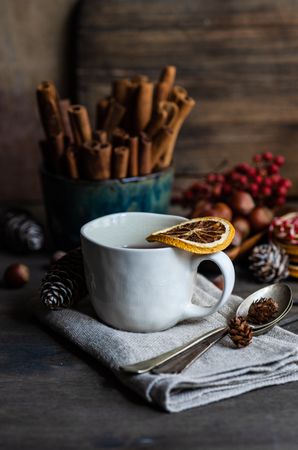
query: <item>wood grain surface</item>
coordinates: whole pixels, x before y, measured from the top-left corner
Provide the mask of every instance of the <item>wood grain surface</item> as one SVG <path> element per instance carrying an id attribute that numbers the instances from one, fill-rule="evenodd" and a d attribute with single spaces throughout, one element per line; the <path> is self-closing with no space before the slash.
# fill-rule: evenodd
<path id="1" fill-rule="evenodd" d="M 39 324 L 32 316 L 27 301 L 35 294 L 49 260 L 48 255 L 36 255 L 19 259 L 29 265 L 31 270 L 31 282 L 25 287 L 18 290 L 0 288 L 0 311 L 0 394 L 1 398 L 0 419 L 0 444 L 2 450 L 69 450 L 118 449 L 135 450 L 140 449 L 203 450 L 269 450 L 274 449 L 297 450 L 298 382 L 262 389 L 206 406 L 175 414 L 169 414 L 155 409 L 120 384 L 110 372 L 68 342 Z M 252 281 L 246 271 L 237 267 L 236 293 L 245 296 L 261 286 Z M 0 264 L 2 268 L 16 260 L 16 256 L 0 252 Z M 298 297 L 297 282 L 290 282 L 296 301 Z M 286 328 L 298 333 L 298 322 Z M 294 310 L 298 313 L 297 305 Z"/>
<path id="2" fill-rule="evenodd" d="M 227 160 L 230 164 L 242 160 L 249 161 L 251 155 L 260 150 L 269 150 L 283 153 L 288 159 L 283 172 L 294 179 L 295 183 L 292 193 L 298 195 L 297 147 L 298 127 L 298 9 L 296 0 L 211 0 L 207 1 L 145 0 L 61 0 L 57 3 L 44 0 L 28 0 L 25 8 L 23 0 L 0 0 L 0 201 L 40 201 L 38 172 L 39 154 L 37 143 L 42 134 L 35 103 L 35 87 L 42 79 L 51 79 L 56 82 L 62 96 L 74 93 L 73 83 L 76 78 L 80 100 L 88 105 L 92 114 L 96 100 L 109 92 L 109 82 L 113 78 L 139 73 L 146 73 L 156 79 L 161 67 L 167 64 L 176 64 L 178 69 L 178 82 L 186 87 L 197 101 L 197 105 L 183 129 L 177 145 L 176 158 L 177 173 L 188 174 L 213 170 L 221 162 Z M 77 67 L 72 57 L 77 52 Z M 79 17 L 74 13 L 79 3 Z M 76 30 L 77 41 L 72 34 Z"/>
<path id="3" fill-rule="evenodd" d="M 176 64 L 178 71 L 177 83 L 187 88 L 191 96 L 196 99 L 197 105 L 184 126 L 178 142 L 175 160 L 178 173 L 184 174 L 199 173 L 214 170 L 220 162 L 227 161 L 229 165 L 243 160 L 248 161 L 255 152 L 267 150 L 286 155 L 287 161 L 284 173 L 292 178 L 295 184 L 292 194 L 298 194 L 297 148 L 298 136 L 298 10 L 296 1 L 286 0 L 251 0 L 243 3 L 238 0 L 185 1 L 153 0 L 135 0 L 117 1 L 88 0 L 83 3 L 78 25 L 78 44 L 77 86 L 80 101 L 88 106 L 93 115 L 96 99 L 109 94 L 109 80 L 138 73 L 148 74 L 155 80 L 161 67 L 168 64 Z"/>

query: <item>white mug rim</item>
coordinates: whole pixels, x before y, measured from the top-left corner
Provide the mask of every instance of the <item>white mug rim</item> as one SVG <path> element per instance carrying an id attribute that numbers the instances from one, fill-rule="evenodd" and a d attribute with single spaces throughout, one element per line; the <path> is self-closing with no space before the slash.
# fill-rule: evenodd
<path id="1" fill-rule="evenodd" d="M 180 216 L 169 214 L 163 214 L 143 212 L 120 212 L 98 217 L 88 222 L 81 227 L 80 232 L 81 238 L 85 239 L 89 242 L 103 248 L 121 252 L 148 252 L 146 251 L 155 252 L 169 252 L 178 249 L 173 247 L 168 246 L 164 247 L 158 247 L 138 248 L 120 247 L 111 245 L 107 245 L 99 242 L 87 235 L 86 229 L 90 227 L 93 224 L 109 217 L 111 218 L 114 216 L 130 216 L 134 215 L 145 216 L 160 216 L 164 217 L 167 216 L 173 218 L 177 218 L 177 224 L 188 220 L 187 218 Z"/>

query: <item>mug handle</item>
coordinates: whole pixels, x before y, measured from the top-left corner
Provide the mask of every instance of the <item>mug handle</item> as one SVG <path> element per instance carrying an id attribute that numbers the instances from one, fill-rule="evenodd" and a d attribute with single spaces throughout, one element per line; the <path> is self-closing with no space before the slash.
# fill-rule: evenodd
<path id="1" fill-rule="evenodd" d="M 223 252 L 217 252 L 217 253 L 200 256 L 196 255 L 193 256 L 193 266 L 196 271 L 202 261 L 209 260 L 214 262 L 218 266 L 221 271 L 224 278 L 224 288 L 221 296 L 216 304 L 210 307 L 204 307 L 191 303 L 187 306 L 186 315 L 184 318 L 197 318 L 202 317 L 213 314 L 216 311 L 226 303 L 233 290 L 235 281 L 235 272 L 233 264 L 230 258 Z"/>

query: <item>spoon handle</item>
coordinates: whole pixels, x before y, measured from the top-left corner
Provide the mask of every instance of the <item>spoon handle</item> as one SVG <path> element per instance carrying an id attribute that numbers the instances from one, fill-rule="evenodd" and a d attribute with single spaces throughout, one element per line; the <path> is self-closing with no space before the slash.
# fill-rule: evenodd
<path id="1" fill-rule="evenodd" d="M 151 371 L 156 374 L 167 373 L 177 374 L 182 372 L 187 369 L 199 358 L 207 351 L 225 336 L 228 332 L 228 328 L 226 328 L 217 332 L 217 333 L 201 342 L 183 353 L 160 365 L 156 368 Z"/>
<path id="2" fill-rule="evenodd" d="M 193 348 L 198 344 L 215 335 L 216 335 L 222 331 L 226 330 L 226 327 L 222 327 L 212 330 L 176 348 L 152 358 L 133 364 L 126 365 L 119 368 L 126 372 L 137 374 L 145 373 L 150 371 L 154 369 L 164 363 L 169 361 L 173 358 Z"/>

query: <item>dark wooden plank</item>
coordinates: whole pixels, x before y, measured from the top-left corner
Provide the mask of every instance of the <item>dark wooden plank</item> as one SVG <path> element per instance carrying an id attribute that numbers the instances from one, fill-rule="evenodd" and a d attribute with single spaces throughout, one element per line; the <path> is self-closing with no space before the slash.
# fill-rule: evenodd
<path id="1" fill-rule="evenodd" d="M 298 122 L 297 96 L 298 66 L 296 57 L 298 48 L 298 12 L 294 2 L 287 0 L 282 1 L 254 0 L 247 2 L 214 0 L 210 2 L 178 2 L 154 0 L 150 2 L 128 0 L 124 2 L 112 0 L 107 3 L 100 0 L 83 1 L 78 27 L 78 58 L 77 77 L 78 95 L 81 102 L 86 103 L 93 117 L 95 100 L 110 93 L 109 81 L 114 78 L 140 73 L 146 73 L 156 80 L 160 68 L 166 64 L 176 64 L 178 69 L 178 83 L 185 86 L 198 103 L 184 127 L 178 141 L 175 161 L 178 173 L 205 172 L 213 169 L 216 161 L 227 158 L 231 164 L 244 160 L 249 161 L 253 154 L 266 149 L 286 156 L 287 162 L 283 172 L 294 180 L 293 194 L 298 194 L 297 154 Z"/>
<path id="2" fill-rule="evenodd" d="M 203 448 L 207 450 L 238 450 L 242 448 L 249 450 L 268 450 L 274 448 L 297 449 L 297 407 L 298 395 L 297 382 L 260 390 L 204 407 L 170 415 L 155 409 L 124 388 L 109 372 L 66 341 L 38 324 L 32 317 L 27 307 L 28 298 L 35 292 L 49 258 L 45 255 L 36 255 L 29 257 L 20 257 L 21 261 L 28 263 L 31 269 L 31 282 L 24 289 L 12 290 L 1 288 L 0 315 L 1 338 L 0 343 L 0 393 L 1 397 L 0 420 L 0 436 L 1 448 L 8 450 L 36 450 L 57 448 L 61 450 L 117 448 L 121 449 L 170 448 L 174 450 Z M 246 269 L 237 268 L 236 292 L 245 295 L 260 286 L 249 278 Z M 0 264 L 2 268 L 16 260 L 16 256 L 0 252 Z M 289 281 L 298 299 L 297 282 Z M 292 330 L 298 332 L 298 322 L 291 326 Z"/>

